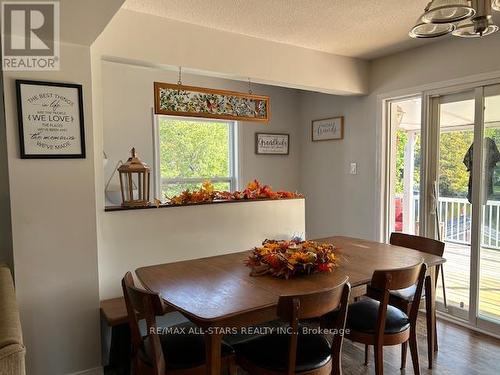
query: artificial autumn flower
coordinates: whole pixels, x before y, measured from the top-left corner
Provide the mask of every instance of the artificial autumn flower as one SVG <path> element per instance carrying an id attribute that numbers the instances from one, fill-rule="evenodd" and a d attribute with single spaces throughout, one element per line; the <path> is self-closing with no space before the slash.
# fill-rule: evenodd
<path id="1" fill-rule="evenodd" d="M 242 191 L 228 192 L 230 191 L 219 191 L 215 190 L 214 185 L 209 181 L 204 182 L 199 190 L 195 191 L 185 190 L 180 194 L 170 198 L 168 202 L 172 205 L 177 205 L 203 203 L 209 203 L 214 201 L 235 200 L 275 199 L 286 199 L 301 198 L 304 196 L 295 192 L 290 192 L 284 191 L 274 192 L 270 185 L 261 185 L 257 179 L 248 184 L 246 188 Z"/>
<path id="2" fill-rule="evenodd" d="M 265 240 L 260 247 L 256 247 L 246 261 L 246 265 L 252 269 L 251 274 L 255 276 L 267 274 L 288 279 L 297 274 L 307 274 L 323 272 L 332 272 L 337 264 L 337 258 L 335 254 L 336 247 L 332 244 L 324 243 L 319 243 L 312 241 L 289 240 L 291 241 Z"/>

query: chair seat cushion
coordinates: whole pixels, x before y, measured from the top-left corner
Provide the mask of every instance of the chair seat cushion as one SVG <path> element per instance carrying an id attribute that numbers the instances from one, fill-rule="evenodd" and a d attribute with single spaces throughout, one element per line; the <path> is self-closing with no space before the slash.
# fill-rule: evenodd
<path id="1" fill-rule="evenodd" d="M 380 302 L 370 298 L 365 298 L 348 306 L 347 327 L 352 330 L 364 333 L 375 333 Z M 410 324 L 408 316 L 403 312 L 395 307 L 388 305 L 387 310 L 385 329 L 385 334 L 393 334 L 402 332 L 410 328 Z"/>
<path id="2" fill-rule="evenodd" d="M 404 289 L 394 290 L 390 291 L 390 295 L 404 300 L 409 302 L 413 302 L 415 294 L 417 289 L 416 285 L 414 285 Z"/>
<path id="3" fill-rule="evenodd" d="M 195 325 L 191 323 L 185 323 L 171 327 L 170 333 L 159 335 L 163 353 L 166 363 L 167 369 L 174 370 L 192 368 L 200 366 L 205 363 L 205 339 L 203 334 L 199 334 L 199 328 Z M 143 337 L 143 348 L 139 352 L 139 356 L 142 361 L 149 366 L 153 365 L 152 353 L 153 353 L 151 340 L 149 336 Z M 234 354 L 234 349 L 223 341 L 221 348 L 222 358 Z"/>
<path id="4" fill-rule="evenodd" d="M 262 335 L 240 343 L 234 347 L 238 357 L 243 357 L 254 364 L 258 367 L 273 371 L 283 372 L 287 370 L 288 359 L 289 355 L 289 335 L 283 334 L 276 334 L 274 335 Z M 312 370 L 322 367 L 328 363 L 331 359 L 331 348 L 329 342 L 323 335 L 313 334 L 298 334 L 298 341 L 296 367 L 295 372 L 300 372 Z"/>
<path id="5" fill-rule="evenodd" d="M 391 297 L 394 297 L 409 302 L 413 302 L 417 287 L 418 286 L 414 285 L 407 288 L 396 290 L 391 290 L 390 293 Z M 373 291 L 381 293 L 381 292 L 374 288 L 370 286 L 368 286 L 369 289 Z M 423 290 L 422 295 L 422 297 L 425 297 L 425 294 Z"/>

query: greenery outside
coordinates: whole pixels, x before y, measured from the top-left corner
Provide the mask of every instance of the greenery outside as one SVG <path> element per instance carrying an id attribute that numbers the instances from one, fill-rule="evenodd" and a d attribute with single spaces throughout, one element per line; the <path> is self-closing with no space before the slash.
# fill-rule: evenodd
<path id="1" fill-rule="evenodd" d="M 462 130 L 442 132 L 440 136 L 440 147 L 439 151 L 440 155 L 439 164 L 440 169 L 439 192 L 441 197 L 450 197 L 463 198 L 467 197 L 469 173 L 463 161 L 468 150 L 473 141 L 473 129 L 469 130 Z M 396 151 L 396 181 L 395 192 L 398 196 L 403 194 L 404 158 L 405 151 L 408 141 L 407 131 L 402 130 L 397 130 L 396 139 L 397 144 Z M 419 192 L 421 159 L 420 144 L 421 138 L 419 133 L 415 138 L 414 181 L 414 195 Z M 500 129 L 496 128 L 487 128 L 484 135 L 493 139 L 496 144 L 500 146 Z M 494 194 L 500 193 L 500 174 L 495 171 L 494 178 Z"/>
<path id="2" fill-rule="evenodd" d="M 164 197 L 172 197 L 187 189 L 197 189 L 202 185 L 199 181 L 191 183 L 187 182 L 176 183 L 167 180 L 180 179 L 209 179 L 217 177 L 227 178 L 228 182 L 214 183 L 214 188 L 222 190 L 231 190 L 229 181 L 231 177 L 230 160 L 230 129 L 231 123 L 227 122 L 174 119 L 166 117 L 161 117 L 159 123 L 160 168 L 162 181 L 162 192 Z"/>

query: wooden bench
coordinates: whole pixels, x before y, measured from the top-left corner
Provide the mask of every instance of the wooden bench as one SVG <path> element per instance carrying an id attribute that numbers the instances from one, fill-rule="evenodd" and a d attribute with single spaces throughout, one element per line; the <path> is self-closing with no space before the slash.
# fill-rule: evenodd
<path id="1" fill-rule="evenodd" d="M 100 307 L 101 313 L 106 322 L 107 322 L 108 326 L 112 327 L 128 323 L 128 317 L 125 303 L 125 299 L 122 297 L 118 297 L 120 298 L 116 298 L 100 301 Z"/>
<path id="2" fill-rule="evenodd" d="M 128 315 L 124 297 L 119 297 L 100 301 L 100 307 L 101 315 L 107 326 L 111 328 L 111 343 L 109 353 L 108 364 L 104 369 L 106 375 L 130 375 L 131 340 L 130 331 L 128 323 Z M 166 307 L 165 313 L 175 311 L 172 308 Z"/>
<path id="3" fill-rule="evenodd" d="M 131 340 L 130 331 L 128 323 L 128 316 L 125 303 L 125 299 L 122 297 L 100 301 L 100 307 L 101 315 L 107 326 L 111 328 L 111 343 L 109 352 L 108 365 L 104 367 L 105 374 L 122 375 L 130 375 Z"/>

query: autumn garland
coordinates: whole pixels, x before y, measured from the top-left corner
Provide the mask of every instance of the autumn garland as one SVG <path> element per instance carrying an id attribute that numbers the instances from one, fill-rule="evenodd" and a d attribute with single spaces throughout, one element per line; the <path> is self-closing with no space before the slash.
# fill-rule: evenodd
<path id="1" fill-rule="evenodd" d="M 287 279 L 297 274 L 308 274 L 324 272 L 331 272 L 337 265 L 337 258 L 334 252 L 336 249 L 333 244 L 310 241 L 291 240 L 289 241 L 265 240 L 260 247 L 256 247 L 246 261 L 246 265 L 251 268 L 251 275 L 254 276 L 269 274 L 276 277 Z"/>
<path id="2" fill-rule="evenodd" d="M 264 199 L 281 199 L 300 198 L 304 196 L 294 192 L 282 191 L 274 192 L 270 186 L 266 185 L 261 185 L 256 179 L 248 184 L 246 189 L 242 191 L 228 192 L 230 191 L 219 191 L 215 190 L 213 184 L 209 181 L 204 182 L 199 190 L 195 191 L 185 190 L 180 194 L 170 198 L 169 203 L 172 205 L 177 205 L 201 203 L 209 203 L 215 201 L 251 200 Z"/>

